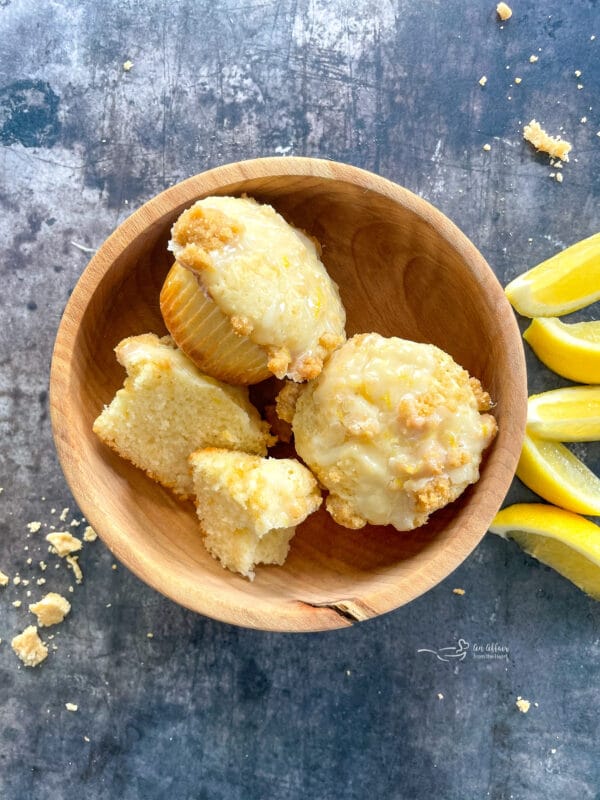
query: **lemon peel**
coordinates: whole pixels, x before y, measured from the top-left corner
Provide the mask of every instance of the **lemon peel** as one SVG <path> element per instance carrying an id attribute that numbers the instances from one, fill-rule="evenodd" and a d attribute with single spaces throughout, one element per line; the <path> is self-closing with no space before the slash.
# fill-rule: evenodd
<path id="1" fill-rule="evenodd" d="M 589 305 L 600 298 L 600 232 L 581 241 L 562 251 L 517 277 L 506 286 L 505 293 L 513 306 L 521 315 L 529 317 L 548 317 L 561 316 Z"/>
<path id="2" fill-rule="evenodd" d="M 600 479 L 586 465 L 561 443 L 537 438 L 526 433 L 516 474 L 520 480 L 537 494 L 549 502 L 573 512 L 591 515 L 600 515 Z"/>
<path id="3" fill-rule="evenodd" d="M 575 386 L 551 390 L 528 398 L 527 429 L 530 435 L 548 440 L 563 442 L 592 441 L 600 439 L 600 386 Z"/>
<path id="4" fill-rule="evenodd" d="M 600 321 L 590 321 L 575 323 L 565 323 L 555 317 L 535 318 L 522 335 L 540 361 L 557 374 L 574 381 L 582 383 L 600 383 Z"/>
<path id="5" fill-rule="evenodd" d="M 539 503 L 517 504 L 502 509 L 493 520 L 489 531 L 499 536 L 512 539 L 527 553 L 558 572 L 596 600 L 600 600 L 600 527 L 580 516 L 560 508 Z"/>

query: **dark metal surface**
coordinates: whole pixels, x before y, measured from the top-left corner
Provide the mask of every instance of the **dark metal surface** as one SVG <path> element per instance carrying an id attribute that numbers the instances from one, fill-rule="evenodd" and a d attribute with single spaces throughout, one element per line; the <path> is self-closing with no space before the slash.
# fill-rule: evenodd
<path id="1" fill-rule="evenodd" d="M 154 593 L 119 565 L 99 541 L 86 546 L 80 561 L 86 578 L 80 587 L 47 551 L 42 532 L 28 536 L 28 521 L 64 527 L 58 518 L 64 506 L 79 520 L 54 455 L 47 410 L 47 381 L 53 338 L 69 293 L 93 251 L 130 211 L 168 185 L 208 167 L 253 156 L 298 154 L 351 162 L 393 179 L 432 201 L 461 227 L 487 257 L 502 283 L 571 242 L 600 230 L 599 89 L 600 10 L 593 0 L 572 3 L 514 0 L 514 17 L 502 26 L 495 17 L 494 2 L 325 0 L 177 2 L 0 0 L 0 139 L 2 260 L 0 386 L 0 570 L 32 581 L 0 590 L 0 798 L 47 800 L 70 797 L 205 800 L 421 798 L 517 800 L 591 800 L 600 796 L 598 749 L 600 608 L 565 580 L 492 535 L 452 577 L 422 598 L 397 612 L 337 633 L 294 636 L 243 631 L 193 615 Z M 26 604 L 48 589 L 64 591 L 74 603 L 71 615 L 54 631 L 57 650 L 35 671 L 21 668 L 8 643 L 31 620 Z M 562 185 L 548 176 L 554 170 L 521 139 L 522 125 L 534 117 L 574 143 Z M 532 391 L 564 385 L 528 355 Z M 578 447 L 591 466 L 599 467 L 598 446 Z M 446 659 L 439 649 L 457 646 L 465 659 Z M 514 707 L 519 694 L 533 702 L 528 715 Z M 515 482 L 510 499 L 530 499 L 530 493 Z"/>

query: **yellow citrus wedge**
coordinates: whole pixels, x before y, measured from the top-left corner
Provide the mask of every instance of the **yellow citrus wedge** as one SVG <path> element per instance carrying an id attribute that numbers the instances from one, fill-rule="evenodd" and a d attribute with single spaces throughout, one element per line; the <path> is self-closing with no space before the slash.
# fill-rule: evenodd
<path id="1" fill-rule="evenodd" d="M 530 317 L 543 317 L 560 316 L 584 307 L 600 299 L 600 233 L 590 237 L 575 244 L 519 276 L 507 285 L 505 292 L 510 302 L 520 314 Z"/>
<path id="2" fill-rule="evenodd" d="M 562 442 L 588 441 L 600 439 L 600 386 L 577 386 L 558 389 L 531 396 L 528 401 L 527 430 L 530 435 L 544 439 Z"/>
<path id="3" fill-rule="evenodd" d="M 534 319 L 523 335 L 539 359 L 554 372 L 573 381 L 584 383 L 600 383 L 600 321 L 591 321 L 567 324 L 555 317 Z"/>
<path id="4" fill-rule="evenodd" d="M 562 444 L 533 437 L 526 434 L 516 473 L 518 478 L 527 486 L 547 501 L 570 511 L 595 516 L 600 514 L 600 479 L 579 459 Z"/>
<path id="5" fill-rule="evenodd" d="M 600 527 L 585 518 L 556 507 L 539 504 L 516 504 L 501 510 L 493 521 L 489 531 L 505 538 L 510 538 L 519 544 L 525 552 L 554 569 L 596 600 L 600 600 Z"/>

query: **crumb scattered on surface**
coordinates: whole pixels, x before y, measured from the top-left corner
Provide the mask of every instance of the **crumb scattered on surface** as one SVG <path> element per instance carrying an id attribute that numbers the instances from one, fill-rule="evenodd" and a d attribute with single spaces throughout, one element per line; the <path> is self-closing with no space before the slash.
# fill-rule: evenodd
<path id="1" fill-rule="evenodd" d="M 534 118 L 524 127 L 523 134 L 523 138 L 534 146 L 539 151 L 544 152 L 555 158 L 558 158 L 566 162 L 569 160 L 568 155 L 572 148 L 570 143 L 557 137 L 550 136 Z"/>
<path id="2" fill-rule="evenodd" d="M 134 65 L 132 61 L 128 59 L 123 63 L 122 67 L 124 71 L 128 72 L 132 69 Z"/>
<path id="3" fill-rule="evenodd" d="M 68 564 L 72 570 L 74 574 L 75 578 L 77 584 L 81 584 L 83 580 L 83 573 L 79 564 L 77 556 L 72 556 L 70 555 L 65 558 Z M 69 591 L 72 592 L 73 588 L 69 586 Z"/>
<path id="4" fill-rule="evenodd" d="M 98 537 L 95 531 L 92 527 L 88 525 L 84 530 L 83 539 L 86 542 L 90 542 L 95 541 Z"/>
<path id="5" fill-rule="evenodd" d="M 48 592 L 41 600 L 34 604 L 29 604 L 29 610 L 36 615 L 39 627 L 48 627 L 62 622 L 71 609 L 70 602 L 56 592 Z"/>
<path id="6" fill-rule="evenodd" d="M 83 738 L 85 742 L 89 743 L 90 742 L 90 738 L 88 736 L 84 736 Z"/>
<path id="7" fill-rule="evenodd" d="M 39 637 L 36 626 L 28 626 L 22 633 L 13 638 L 11 644 L 14 651 L 26 667 L 34 667 L 44 661 L 48 654 L 48 649 Z"/>
<path id="8" fill-rule="evenodd" d="M 575 77 L 579 78 L 582 74 L 581 70 L 578 69 L 577 71 L 576 69 L 574 73 Z"/>
<path id="9" fill-rule="evenodd" d="M 481 86 L 485 86 L 487 83 L 487 78 L 484 74 L 478 81 Z"/>
<path id="10" fill-rule="evenodd" d="M 583 124 L 587 123 L 587 117 L 585 116 L 583 116 L 580 120 L 581 123 Z"/>
<path id="11" fill-rule="evenodd" d="M 13 577 L 13 584 L 15 585 L 19 585 L 21 582 L 21 578 L 18 574 Z"/>
<path id="12" fill-rule="evenodd" d="M 64 557 L 72 553 L 80 550 L 82 546 L 81 540 L 72 536 L 68 531 L 58 531 L 46 535 L 46 539 L 52 546 L 60 557 Z"/>
<path id="13" fill-rule="evenodd" d="M 113 563 L 111 568 L 113 569 L 111 570 L 117 570 L 117 564 L 115 563 Z"/>
<path id="14" fill-rule="evenodd" d="M 508 4 L 504 2 L 500 2 L 496 7 L 496 11 L 498 16 L 500 20 L 505 21 L 511 18 L 513 12 L 511 8 Z"/>
<path id="15" fill-rule="evenodd" d="M 444 697 L 443 693 L 437 693 L 437 698 L 440 700 L 444 699 Z"/>
<path id="16" fill-rule="evenodd" d="M 73 703 L 68 702 L 64 704 L 67 711 L 74 712 L 78 711 L 78 705 Z"/>
<path id="17" fill-rule="evenodd" d="M 146 634 L 147 638 L 151 639 L 154 638 L 154 634 L 151 632 L 149 632 Z"/>
<path id="18" fill-rule="evenodd" d="M 562 173 L 558 172 L 555 177 L 555 179 L 558 183 L 562 183 L 563 181 L 563 177 Z"/>
<path id="19" fill-rule="evenodd" d="M 30 533 L 34 533 L 38 532 L 41 528 L 43 524 L 39 521 L 32 521 L 28 523 L 27 522 L 27 527 Z"/>
<path id="20" fill-rule="evenodd" d="M 22 601 L 20 600 L 16 600 L 12 602 L 12 605 L 16 608 L 20 608 L 22 604 Z"/>
<path id="21" fill-rule="evenodd" d="M 9 576 L 0 570 L 0 587 L 4 587 L 8 584 L 10 579 Z"/>
<path id="22" fill-rule="evenodd" d="M 514 81 L 517 85 L 521 84 L 522 80 L 522 78 L 520 77 L 515 77 Z"/>
<path id="23" fill-rule="evenodd" d="M 70 509 L 68 507 L 64 507 L 66 508 L 63 508 L 59 517 L 59 520 L 62 522 L 66 521 L 66 519 L 68 515 Z"/>
<path id="24" fill-rule="evenodd" d="M 483 145 L 482 149 L 487 152 L 491 151 L 491 145 L 488 143 L 487 143 Z"/>
<path id="25" fill-rule="evenodd" d="M 524 714 L 528 712 L 531 706 L 531 702 L 525 699 L 520 696 L 518 696 L 515 704 L 519 711 Z"/>
<path id="26" fill-rule="evenodd" d="M 532 54 L 529 58 L 530 63 L 536 63 L 539 59 L 538 55 Z"/>
<path id="27" fill-rule="evenodd" d="M 462 588 L 455 588 L 452 590 L 454 594 L 462 596 L 465 595 L 465 590 Z"/>

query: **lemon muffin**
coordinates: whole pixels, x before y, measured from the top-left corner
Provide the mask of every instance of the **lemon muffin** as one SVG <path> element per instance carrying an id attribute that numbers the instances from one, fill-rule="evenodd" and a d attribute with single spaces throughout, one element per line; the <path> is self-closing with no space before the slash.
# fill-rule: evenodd
<path id="1" fill-rule="evenodd" d="M 322 498 L 315 479 L 308 469 L 295 459 L 264 458 L 239 452 L 214 448 L 197 450 L 190 458 L 193 474 L 197 511 L 205 535 L 204 542 L 207 549 L 223 566 L 253 580 L 257 563 L 283 565 L 289 550 L 289 543 L 298 525 L 321 505 Z"/>
<path id="2" fill-rule="evenodd" d="M 357 529 L 368 523 L 394 526 L 398 530 L 409 530 L 424 524 L 431 513 L 457 498 L 468 485 L 478 480 L 482 453 L 498 430 L 494 417 L 487 413 L 492 403 L 477 379 L 473 378 L 447 354 L 435 346 L 370 333 L 354 336 L 332 355 L 318 378 L 302 389 L 293 414 L 293 429 L 297 452 L 329 492 L 326 505 L 334 520 L 344 526 Z M 281 403 L 289 416 L 288 403 Z"/>
<path id="3" fill-rule="evenodd" d="M 320 259 L 318 245 L 306 234 L 290 225 L 270 205 L 262 205 L 248 197 L 209 197 L 199 201 L 180 216 L 173 227 L 169 247 L 176 259 L 161 292 L 161 311 L 167 327 L 177 344 L 204 372 L 231 383 L 253 384 L 274 375 L 300 382 L 316 378 L 329 354 L 345 340 L 345 313 L 336 284 L 332 281 Z"/>
<path id="4" fill-rule="evenodd" d="M 188 458 L 193 451 L 201 447 L 212 446 L 237 449 L 264 456 L 274 440 L 268 432 L 268 427 L 249 400 L 247 389 L 228 385 L 202 374 L 195 366 L 174 344 L 170 337 L 159 338 L 153 333 L 126 338 L 115 349 L 117 359 L 128 372 L 123 387 L 95 421 L 93 429 L 100 439 L 153 478 L 184 498 L 194 493 Z"/>

